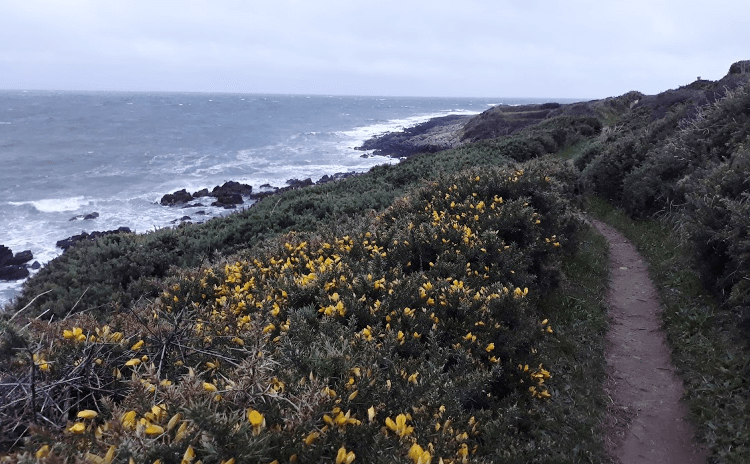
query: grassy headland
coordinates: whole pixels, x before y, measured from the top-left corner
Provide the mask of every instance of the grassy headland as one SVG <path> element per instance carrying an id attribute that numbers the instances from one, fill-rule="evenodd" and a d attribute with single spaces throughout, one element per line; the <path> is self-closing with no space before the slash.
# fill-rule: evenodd
<path id="1" fill-rule="evenodd" d="M 599 462 L 604 459 L 598 429 L 605 407 L 602 395 L 606 265 L 604 243 L 580 220 L 581 192 L 593 192 L 637 216 L 662 212 L 694 246 L 680 248 L 671 256 L 695 267 L 711 290 L 725 297 L 709 316 L 672 302 L 665 321 L 678 354 L 702 434 L 718 462 L 741 462 L 747 430 L 742 419 L 749 398 L 736 369 L 747 369 L 748 350 L 738 328 L 747 307 L 746 200 L 750 187 L 743 176 L 750 115 L 746 74 L 732 73 L 717 83 L 703 81 L 653 97 L 634 92 L 606 100 L 508 113 L 492 110 L 471 121 L 458 148 L 411 157 L 398 165 L 377 167 L 368 174 L 265 198 L 248 210 L 205 223 L 140 235 L 116 235 L 74 246 L 27 282 L 22 296 L 0 317 L 1 450 L 10 462 L 84 462 L 325 462 Z M 711 329 L 730 335 L 706 353 Z M 658 278 L 666 301 L 679 283 Z M 677 262 L 648 252 L 656 264 Z M 689 162 L 667 162 L 679 154 Z"/>

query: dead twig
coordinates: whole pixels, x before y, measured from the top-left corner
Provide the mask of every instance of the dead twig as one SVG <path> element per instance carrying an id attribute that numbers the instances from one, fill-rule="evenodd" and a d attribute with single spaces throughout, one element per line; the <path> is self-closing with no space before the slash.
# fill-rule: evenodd
<path id="1" fill-rule="evenodd" d="M 16 313 L 8 320 L 11 321 L 23 311 L 27 308 L 38 298 L 52 291 L 52 289 L 50 289 L 36 296 L 25 306 L 16 312 Z"/>

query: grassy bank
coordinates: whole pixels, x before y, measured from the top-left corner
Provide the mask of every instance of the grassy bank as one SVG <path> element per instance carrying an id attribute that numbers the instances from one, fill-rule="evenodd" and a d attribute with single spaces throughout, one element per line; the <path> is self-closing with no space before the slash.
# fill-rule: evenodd
<path id="1" fill-rule="evenodd" d="M 622 211 L 593 196 L 588 202 L 588 212 L 616 228 L 632 241 L 649 263 L 651 276 L 657 286 L 664 309 L 664 322 L 674 361 L 685 383 L 687 400 L 700 436 L 709 446 L 712 462 L 733 463 L 750 463 L 750 350 L 740 325 L 741 319 L 724 308 L 704 289 L 691 254 L 691 246 L 666 223 L 658 220 L 633 220 Z"/>

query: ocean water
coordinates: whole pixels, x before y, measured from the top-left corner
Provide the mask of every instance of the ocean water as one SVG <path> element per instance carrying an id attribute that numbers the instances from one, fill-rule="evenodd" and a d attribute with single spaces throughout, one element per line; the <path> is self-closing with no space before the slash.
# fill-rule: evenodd
<path id="1" fill-rule="evenodd" d="M 363 141 L 375 135 L 412 126 L 436 116 L 452 114 L 475 114 L 497 104 L 523 104 L 545 100 L 488 98 L 484 99 L 183 93 L 0 91 L 0 243 L 15 251 L 30 250 L 42 265 L 63 252 L 55 246 L 57 241 L 79 233 L 115 229 L 125 225 L 138 233 L 171 226 L 185 214 L 197 222 L 229 211 L 213 207 L 179 209 L 159 205 L 162 195 L 184 188 L 192 192 L 232 180 L 252 185 L 255 191 L 264 183 L 283 188 L 287 179 L 311 177 L 314 182 L 327 173 L 366 171 L 377 164 L 399 162 L 387 157 L 362 157 L 366 152 L 355 150 Z M 0 306 L 7 303 L 19 292 L 22 282 L 0 282 Z M 70 219 L 93 212 L 100 213 L 95 220 Z M 190 215 L 203 209 L 207 216 Z"/>

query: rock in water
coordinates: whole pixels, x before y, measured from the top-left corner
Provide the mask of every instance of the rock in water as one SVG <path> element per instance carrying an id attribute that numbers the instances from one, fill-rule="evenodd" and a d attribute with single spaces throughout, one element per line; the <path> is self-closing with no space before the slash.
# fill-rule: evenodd
<path id="1" fill-rule="evenodd" d="M 172 206 L 176 205 L 190 202 L 194 197 L 184 189 L 182 189 L 171 194 L 167 194 L 162 197 L 159 204 L 166 206 Z"/>
<path id="2" fill-rule="evenodd" d="M 226 208 L 232 208 L 238 204 L 242 204 L 244 200 L 241 194 L 237 193 L 228 194 L 220 195 L 216 196 L 217 200 L 210 205 L 215 206 L 220 206 Z"/>
<path id="3" fill-rule="evenodd" d="M 4 280 L 8 281 L 13 280 L 18 280 L 22 279 L 27 278 L 30 274 L 29 270 L 24 266 L 16 265 L 10 266 L 4 266 L 0 267 L 0 280 Z"/>
<path id="4" fill-rule="evenodd" d="M 30 250 L 26 250 L 15 254 L 11 259 L 6 262 L 6 265 L 21 265 L 33 259 L 33 254 Z"/>
<path id="5" fill-rule="evenodd" d="M 131 229 L 127 227 L 121 227 L 115 230 L 103 231 L 95 231 L 90 234 L 84 231 L 80 234 L 72 236 L 56 242 L 56 246 L 63 249 L 65 251 L 70 247 L 81 241 L 88 240 L 95 240 L 106 235 L 121 233 L 132 233 Z"/>
<path id="6" fill-rule="evenodd" d="M 290 179 L 285 182 L 293 189 L 295 189 L 309 186 L 313 185 L 311 178 L 307 178 L 303 180 L 301 180 L 294 178 L 295 179 Z"/>
<path id="7" fill-rule="evenodd" d="M 0 245 L 0 266 L 4 265 L 8 260 L 12 259 L 13 255 L 13 254 L 12 250 L 4 245 Z"/>
<path id="8" fill-rule="evenodd" d="M 252 193 L 252 185 L 244 184 L 233 181 L 228 181 L 221 186 L 217 186 L 212 190 L 211 195 L 218 198 L 221 196 L 236 195 L 247 196 Z"/>
<path id="9" fill-rule="evenodd" d="M 23 279 L 29 276 L 30 273 L 24 264 L 25 263 L 33 258 L 33 253 L 29 250 L 25 250 L 14 255 L 11 249 L 3 245 L 0 245 L 0 280 L 6 280 L 6 281 Z"/>

